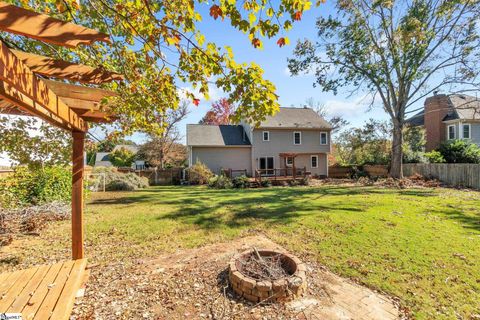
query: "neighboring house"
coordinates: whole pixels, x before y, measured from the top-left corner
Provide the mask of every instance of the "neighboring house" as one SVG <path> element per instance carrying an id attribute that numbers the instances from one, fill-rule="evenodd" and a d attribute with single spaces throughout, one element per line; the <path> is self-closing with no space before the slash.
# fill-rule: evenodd
<path id="1" fill-rule="evenodd" d="M 207 165 L 213 172 L 218 174 L 223 169 L 246 170 L 248 175 L 252 175 L 257 169 L 268 170 L 291 167 L 304 168 L 313 175 L 328 176 L 328 155 L 331 150 L 331 125 L 310 108 L 280 108 L 279 112 L 263 121 L 258 128 L 254 128 L 248 124 L 243 122 L 239 125 L 201 125 L 193 124 L 187 125 L 187 143 L 190 166 L 199 161 Z"/>
<path id="2" fill-rule="evenodd" d="M 446 94 L 438 94 L 426 99 L 423 110 L 412 117 L 406 120 L 407 125 L 416 126 L 424 126 L 426 135 L 426 143 L 425 148 L 427 152 L 436 149 L 443 141 L 457 139 L 468 139 L 480 146 L 480 99 L 471 96 L 460 94 L 444 95 Z"/>
<path id="3" fill-rule="evenodd" d="M 101 166 L 106 167 L 110 167 L 114 165 L 110 162 L 110 152 L 97 152 L 95 160 L 94 168 L 95 167 Z M 135 154 L 137 154 L 139 150 L 138 146 L 132 145 L 116 145 L 112 151 L 113 152 L 120 149 L 126 149 L 130 151 Z M 145 169 L 145 161 L 141 160 L 137 160 L 132 164 L 132 168 L 138 170 Z"/>

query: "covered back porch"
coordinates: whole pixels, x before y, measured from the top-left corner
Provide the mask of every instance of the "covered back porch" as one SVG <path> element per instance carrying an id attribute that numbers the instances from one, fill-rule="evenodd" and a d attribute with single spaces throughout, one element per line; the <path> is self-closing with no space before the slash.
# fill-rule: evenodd
<path id="1" fill-rule="evenodd" d="M 281 166 L 278 168 L 274 168 L 273 165 L 274 161 L 269 162 L 267 158 L 258 164 L 260 168 L 255 170 L 253 179 L 256 183 L 260 183 L 264 180 L 268 180 L 274 182 L 284 182 L 302 180 L 311 174 L 307 170 L 306 166 L 300 167 L 296 166 L 296 159 L 299 154 L 297 153 L 278 153 L 281 160 Z"/>

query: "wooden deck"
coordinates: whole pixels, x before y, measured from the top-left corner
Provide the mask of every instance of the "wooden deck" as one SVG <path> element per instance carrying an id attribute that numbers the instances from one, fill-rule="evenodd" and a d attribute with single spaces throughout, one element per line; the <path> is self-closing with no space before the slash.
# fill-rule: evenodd
<path id="1" fill-rule="evenodd" d="M 69 319 L 73 308 L 77 292 L 86 280 L 87 273 L 86 269 L 87 259 L 80 259 L 57 263 L 52 265 L 44 265 L 22 270 L 0 274 L 0 313 L 20 313 L 23 319 L 50 319 L 54 320 L 61 319 Z"/>

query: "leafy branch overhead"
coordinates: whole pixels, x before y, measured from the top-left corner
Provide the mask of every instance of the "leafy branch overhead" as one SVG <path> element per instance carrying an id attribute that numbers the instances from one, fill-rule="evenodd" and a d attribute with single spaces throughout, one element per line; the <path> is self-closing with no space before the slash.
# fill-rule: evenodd
<path id="1" fill-rule="evenodd" d="M 29 51 L 91 65 L 101 65 L 124 74 L 127 80 L 122 83 L 109 85 L 120 94 L 107 102 L 111 111 L 121 117 L 117 123 L 124 132 L 139 130 L 158 134 L 164 129 L 160 121 L 168 109 L 177 109 L 181 99 L 185 98 L 198 106 L 201 97 L 209 98 L 209 85 L 214 85 L 226 93 L 229 101 L 240 105 L 233 120 L 244 118 L 256 124 L 279 108 L 274 84 L 265 79 L 262 68 L 254 63 L 241 63 L 236 61 L 233 50 L 227 46 L 221 47 L 209 41 L 197 26 L 200 22 L 209 19 L 212 24 L 227 23 L 240 32 L 247 34 L 253 47 L 263 48 L 263 38 L 274 38 L 280 47 L 289 43 L 285 34 L 295 22 L 301 19 L 303 12 L 311 8 L 311 1 L 299 0 L 266 1 L 260 0 L 241 1 L 229 0 L 208 1 L 204 0 L 172 0 L 166 1 L 138 0 L 62 0 L 28 1 L 16 0 L 11 3 L 105 32 L 112 35 L 113 45 L 96 44 L 92 47 L 83 47 L 70 51 L 15 36 L 5 35 L 4 40 L 11 45 Z M 181 88 L 190 85 L 197 94 Z"/>

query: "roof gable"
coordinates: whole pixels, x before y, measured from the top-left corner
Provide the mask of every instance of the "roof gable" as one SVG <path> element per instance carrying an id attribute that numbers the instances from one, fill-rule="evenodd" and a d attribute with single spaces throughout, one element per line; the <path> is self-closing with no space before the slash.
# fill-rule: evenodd
<path id="1" fill-rule="evenodd" d="M 452 106 L 456 112 L 456 114 L 460 120 L 480 120 L 480 99 L 476 97 L 460 94 L 453 94 L 448 97 Z"/>
<path id="2" fill-rule="evenodd" d="M 332 126 L 320 116 L 311 108 L 305 108 L 281 107 L 279 112 L 272 116 L 268 116 L 260 125 L 259 128 L 284 128 L 295 129 L 299 128 L 312 129 L 332 129 Z"/>

